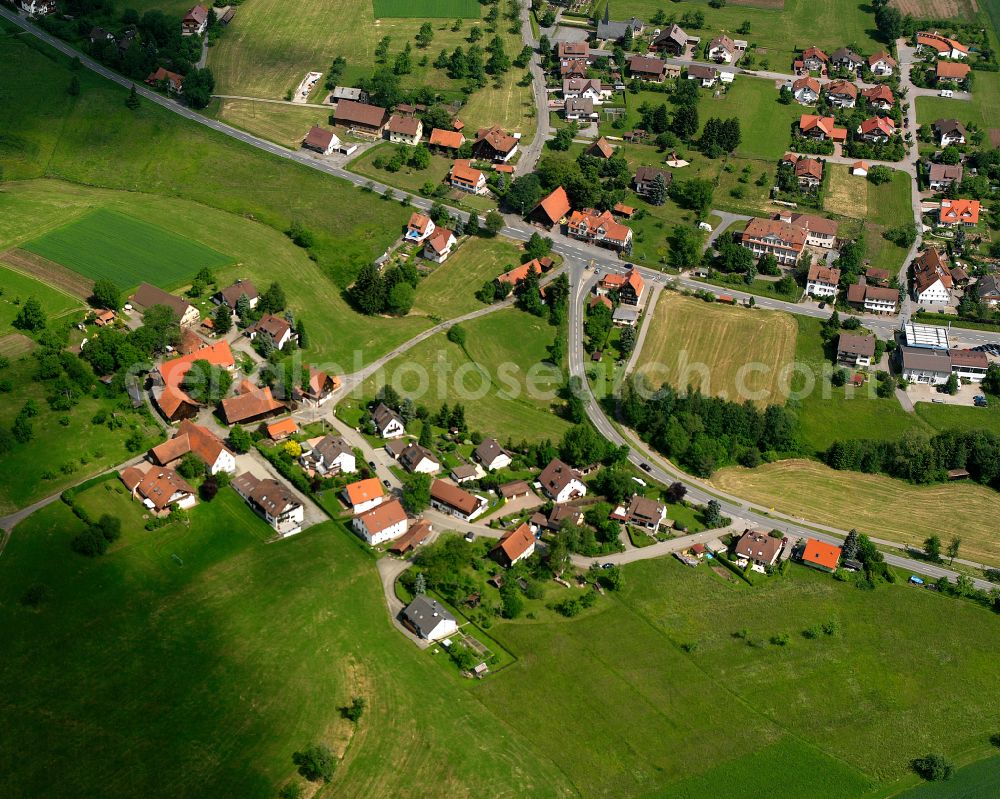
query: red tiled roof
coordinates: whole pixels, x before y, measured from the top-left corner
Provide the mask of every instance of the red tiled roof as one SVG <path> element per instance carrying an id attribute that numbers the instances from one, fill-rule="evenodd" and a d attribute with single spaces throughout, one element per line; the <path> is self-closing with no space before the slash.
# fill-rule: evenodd
<path id="1" fill-rule="evenodd" d="M 268 436 L 273 440 L 287 437 L 297 432 L 299 428 L 295 421 L 290 417 L 268 424 L 266 428 Z"/>
<path id="2" fill-rule="evenodd" d="M 571 205 L 566 190 L 560 185 L 541 201 L 537 207 L 541 209 L 551 223 L 555 223 L 567 215 L 571 209 Z"/>
<path id="3" fill-rule="evenodd" d="M 360 519 L 370 534 L 375 534 L 406 520 L 407 516 L 406 512 L 399 500 L 393 499 L 381 503 L 363 513 Z"/>
<path id="4" fill-rule="evenodd" d="M 232 424 L 258 417 L 278 410 L 284 407 L 281 402 L 273 398 L 270 387 L 260 388 L 250 385 L 245 381 L 241 388 L 242 393 L 234 397 L 222 399 L 222 408 L 223 414 L 228 424 Z"/>
<path id="5" fill-rule="evenodd" d="M 431 219 L 427 216 L 418 212 L 413 212 L 407 226 L 408 230 L 412 230 L 417 232 L 422 236 L 424 235 L 429 224 L 431 224 Z"/>
<path id="6" fill-rule="evenodd" d="M 941 78 L 959 80 L 964 80 L 968 75 L 972 68 L 969 64 L 950 62 L 938 61 L 936 67 L 936 77 Z"/>
<path id="7" fill-rule="evenodd" d="M 465 140 L 463 135 L 457 131 L 451 131 L 435 128 L 431 132 L 429 143 L 431 145 L 457 149 L 461 147 Z"/>
<path id="8" fill-rule="evenodd" d="M 326 150 L 336 137 L 334 133 L 317 126 L 313 126 L 309 131 L 303 142 L 304 145 L 315 149 Z"/>
<path id="9" fill-rule="evenodd" d="M 456 160 L 452 165 L 450 175 L 452 179 L 474 186 L 478 185 L 483 176 L 483 172 L 471 166 L 471 160 Z"/>
<path id="10" fill-rule="evenodd" d="M 978 200 L 960 199 L 942 199 L 940 210 L 940 219 L 944 222 L 962 222 L 971 225 L 979 224 L 980 204 Z"/>
<path id="11" fill-rule="evenodd" d="M 387 111 L 382 107 L 360 103 L 346 99 L 337 101 L 335 116 L 336 124 L 345 125 L 357 124 L 367 127 L 379 128 L 385 124 Z"/>
<path id="12" fill-rule="evenodd" d="M 420 120 L 414 117 L 402 116 L 394 113 L 390 118 L 387 127 L 390 133 L 396 133 L 407 136 L 416 136 L 421 125 Z"/>
<path id="13" fill-rule="evenodd" d="M 512 531 L 507 532 L 499 541 L 496 548 L 502 551 L 511 563 L 521 556 L 535 544 L 535 537 L 527 523 L 522 523 L 519 527 Z"/>
<path id="14" fill-rule="evenodd" d="M 802 555 L 803 562 L 816 564 L 835 571 L 838 566 L 841 553 L 840 547 L 810 538 L 807 540 L 805 548 Z"/>
<path id="15" fill-rule="evenodd" d="M 376 478 L 368 478 L 348 484 L 345 488 L 349 502 L 353 506 L 384 496 L 384 492 L 381 482 Z"/>
<path id="16" fill-rule="evenodd" d="M 534 271 L 541 275 L 543 270 L 541 265 L 536 258 L 504 273 L 497 277 L 497 281 L 509 283 L 511 286 L 515 286 L 518 281 L 527 277 L 530 271 Z"/>

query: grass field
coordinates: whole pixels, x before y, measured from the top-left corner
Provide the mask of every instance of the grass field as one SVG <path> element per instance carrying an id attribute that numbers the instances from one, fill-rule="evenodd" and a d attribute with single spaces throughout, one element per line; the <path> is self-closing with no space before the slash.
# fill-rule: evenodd
<path id="1" fill-rule="evenodd" d="M 22 248 L 72 269 L 94 280 L 109 279 L 124 290 L 146 282 L 165 288 L 173 288 L 186 283 L 202 268 L 215 269 L 231 262 L 231 258 L 204 245 L 163 228 L 107 209 L 98 209 L 23 244 Z"/>
<path id="2" fill-rule="evenodd" d="M 516 665 L 482 684 L 478 694 L 490 709 L 506 709 L 513 728 L 574 778 L 583 795 L 602 797 L 756 798 L 849 799 L 906 775 L 909 759 L 930 750 L 956 751 L 986 742 L 998 702 L 988 687 L 996 674 L 991 652 L 1000 638 L 1000 625 L 989 611 L 900 585 L 866 593 L 796 565 L 787 576 L 753 588 L 721 580 L 707 568 L 691 570 L 671 559 L 642 561 L 626 568 L 626 588 L 605 611 L 568 624 L 523 620 L 495 625 L 490 632 L 521 656 Z M 836 636 L 807 641 L 801 631 L 834 618 L 841 628 Z M 964 688 L 957 699 L 936 690 L 942 671 Z M 958 704 L 968 724 L 948 724 Z M 781 632 L 791 636 L 785 647 L 767 641 Z M 753 647 L 733 634 L 747 628 Z M 983 637 L 962 628 L 982 624 Z M 767 685 L 767 690 L 747 690 L 746 685 Z"/>
<path id="3" fill-rule="evenodd" d="M 654 385 L 666 382 L 681 390 L 691 385 L 705 393 L 741 402 L 749 398 L 760 404 L 775 402 L 783 405 L 785 397 L 780 389 L 782 372 L 792 361 L 795 349 L 796 330 L 794 318 L 787 314 L 755 312 L 701 301 L 665 292 L 658 300 L 646 339 L 636 365 L 636 372 L 645 373 Z"/>
<path id="4" fill-rule="evenodd" d="M 406 165 L 394 173 L 375 167 L 373 163 L 377 157 L 390 158 L 395 151 L 396 145 L 387 142 L 371 148 L 349 162 L 348 168 L 351 172 L 371 178 L 382 183 L 414 193 L 419 193 L 424 184 L 429 182 L 436 186 L 444 181 L 454 160 L 436 153 L 431 155 L 430 165 L 425 169 L 419 170 Z"/>
<path id="5" fill-rule="evenodd" d="M 240 100 L 215 99 L 209 107 L 209 113 L 219 120 L 291 149 L 299 149 L 305 136 L 314 124 L 327 127 L 331 109 L 313 105 L 296 106 Z"/>
<path id="6" fill-rule="evenodd" d="M 375 18 L 392 17 L 443 18 L 452 20 L 458 18 L 478 19 L 480 15 L 480 5 L 478 0 L 372 0 Z"/>
<path id="7" fill-rule="evenodd" d="M 20 310 L 20 304 L 29 297 L 34 297 L 39 300 L 48 318 L 57 318 L 74 311 L 81 310 L 83 305 L 78 298 L 61 291 L 22 273 L 9 268 L 0 263 L 0 335 L 10 332 L 10 326 Z"/>
<path id="8" fill-rule="evenodd" d="M 877 225 L 891 227 L 913 221 L 913 211 L 911 201 L 912 181 L 905 172 L 898 170 L 891 170 L 892 180 L 879 185 L 867 182 L 867 206 L 871 213 L 868 218 Z"/>
<path id="9" fill-rule="evenodd" d="M 123 426 L 113 430 L 102 424 L 95 424 L 91 421 L 100 410 L 109 415 L 116 407 L 116 401 L 84 395 L 71 411 L 53 411 L 46 400 L 51 388 L 50 384 L 33 380 L 38 361 L 28 352 L 21 355 L 10 353 L 11 364 L 0 372 L 0 379 L 10 380 L 15 390 L 4 395 L 0 407 L 0 426 L 9 429 L 16 415 L 28 400 L 35 400 L 39 413 L 32 419 L 33 437 L 27 444 L 16 443 L 0 457 L 0 515 L 4 515 L 53 494 L 87 477 L 125 461 L 131 456 L 124 444 L 135 426 L 141 431 L 147 445 L 159 443 L 163 436 L 160 427 L 148 416 L 122 412 Z"/>
<path id="10" fill-rule="evenodd" d="M 1000 793 L 1000 756 L 996 755 L 957 769 L 952 779 L 945 782 L 925 783 L 899 795 L 899 799 L 991 799 Z"/>
<path id="11" fill-rule="evenodd" d="M 936 96 L 916 98 L 918 123 L 922 125 L 931 123 L 940 118 L 956 118 L 964 123 L 971 122 L 981 127 L 990 128 L 1000 128 L 1000 74 L 996 73 L 976 71 L 975 76 L 972 97 L 967 101 Z"/>
<path id="12" fill-rule="evenodd" d="M 466 242 L 443 264 L 435 267 L 434 271 L 419 283 L 412 312 L 448 319 L 459 316 L 484 306 L 474 295 L 484 283 L 520 263 L 520 249 L 503 238 L 487 239 L 475 238 Z"/>
<path id="13" fill-rule="evenodd" d="M 904 411 L 895 397 L 881 399 L 874 394 L 874 383 L 870 382 L 859 390 L 831 385 L 828 378 L 821 378 L 825 371 L 832 372 L 832 363 L 824 352 L 820 332 L 820 319 L 796 315 L 795 320 L 798 327 L 795 357 L 796 362 L 804 366 L 817 378 L 813 390 L 805 392 L 805 378 L 798 378 L 792 387 L 802 391 L 804 396 L 792 400 L 791 406 L 798 412 L 801 442 L 816 452 L 825 451 L 836 439 L 867 438 L 895 440 L 911 429 L 930 430 L 917 417 Z"/>
<path id="14" fill-rule="evenodd" d="M 678 20 L 686 12 L 702 11 L 705 17 L 705 26 L 698 30 L 686 30 L 690 34 L 700 36 L 703 43 L 722 32 L 734 38 L 743 38 L 757 46 L 759 55 L 757 67 L 763 69 L 760 63 L 765 58 L 771 71 L 789 71 L 794 52 L 815 45 L 829 53 L 849 41 L 865 54 L 875 52 L 882 47 L 873 37 L 875 30 L 873 18 L 866 5 L 860 0 L 831 0 L 820 5 L 804 0 L 786 0 L 782 3 L 765 2 L 755 3 L 729 3 L 720 9 L 713 8 L 703 0 L 684 0 L 665 5 L 659 0 L 626 0 L 612 4 L 612 18 L 626 19 L 633 15 L 648 21 L 657 10 L 664 8 Z M 746 20 L 751 24 L 750 34 L 742 35 L 736 32 Z"/>
<path id="15" fill-rule="evenodd" d="M 464 100 L 463 81 L 453 80 L 431 64 L 443 48 L 451 54 L 457 47 L 468 48 L 469 31 L 475 23 L 468 19 L 457 32 L 452 30 L 452 22 L 463 14 L 444 10 L 457 3 L 478 15 L 478 0 L 446 0 L 435 6 L 445 18 L 432 20 L 434 39 L 425 51 L 415 47 L 414 37 L 426 19 L 413 16 L 431 6 L 430 0 L 415 4 L 388 0 L 394 16 L 376 17 L 371 0 L 341 0 L 336 3 L 318 3 L 299 7 L 294 14 L 287 13 L 287 5 L 279 0 L 255 0 L 242 6 L 220 41 L 211 49 L 208 63 L 216 78 L 217 93 L 258 98 L 281 99 L 287 91 L 296 87 L 308 71 L 326 72 L 337 55 L 345 58 L 347 63 L 339 82 L 343 85 L 356 85 L 360 79 L 370 77 L 376 68 L 374 51 L 382 37 L 389 37 L 389 66 L 408 41 L 413 47 L 411 73 L 401 76 L 400 85 L 405 90 L 427 87 L 441 93 L 446 100 Z M 491 85 L 473 94 L 460 115 L 470 129 L 497 124 L 530 136 L 535 126 L 531 88 L 516 86 L 524 72 L 513 68 L 502 79 L 499 89 Z M 522 48 L 519 34 L 511 34 L 502 18 L 497 29 L 512 59 Z M 483 29 L 484 43 L 493 37 Z M 317 92 L 313 99 L 321 99 L 325 92 Z"/>
<path id="16" fill-rule="evenodd" d="M 59 501 L 17 527 L 0 563 L 0 624 L 6 632 L 0 679 L 19 688 L 0 697 L 0 719 L 11 739 L 0 755 L 0 794 L 9 797 L 202 797 L 209 795 L 271 799 L 293 775 L 292 753 L 315 741 L 327 744 L 342 758 L 330 790 L 339 796 L 406 797 L 533 795 L 559 798 L 570 794 L 568 780 L 471 696 L 468 683 L 415 647 L 391 626 L 373 562 L 340 526 L 329 522 L 285 541 L 264 545 L 260 541 L 270 532 L 229 489 L 192 510 L 190 526 L 174 524 L 151 533 L 141 529 L 137 504 L 128 505 L 114 483 L 90 489 L 91 503 L 124 516 L 124 536 L 107 555 L 93 562 L 70 552 L 69 542 L 81 524 Z M 49 585 L 53 597 L 39 611 L 27 610 L 17 600 L 36 581 Z M 338 712 L 354 695 L 366 698 L 366 711 L 356 728 Z"/>
<path id="17" fill-rule="evenodd" d="M 713 474 L 712 483 L 721 489 L 766 508 L 771 508 L 815 522 L 845 529 L 853 527 L 878 537 L 919 546 L 928 535 L 959 535 L 962 539 L 962 557 L 1000 566 L 1000 541 L 995 522 L 996 515 L 1000 510 L 1000 494 L 973 483 L 916 486 L 884 476 L 834 470 L 814 461 L 786 460 L 749 470 L 739 467 L 727 468 Z M 948 508 L 946 523 L 941 517 L 941 508 Z"/>
<path id="18" fill-rule="evenodd" d="M 561 371 L 544 362 L 548 357 L 546 349 L 555 337 L 556 329 L 543 320 L 515 309 L 496 312 L 461 325 L 468 332 L 464 350 L 446 339 L 444 335 L 437 335 L 416 346 L 363 384 L 359 396 L 370 400 L 381 384 L 390 383 L 405 396 L 413 396 L 414 402 L 435 410 L 444 402 L 464 404 L 469 428 L 505 441 L 558 439 L 570 425 L 553 411 L 561 402 L 555 395 L 565 379 Z"/>
<path id="19" fill-rule="evenodd" d="M 925 402 L 919 402 L 914 405 L 916 414 L 929 425 L 937 430 L 959 429 L 964 430 L 985 429 L 1000 435 L 1000 407 L 995 401 L 987 408 L 980 408 L 965 406 L 958 406 Z"/>

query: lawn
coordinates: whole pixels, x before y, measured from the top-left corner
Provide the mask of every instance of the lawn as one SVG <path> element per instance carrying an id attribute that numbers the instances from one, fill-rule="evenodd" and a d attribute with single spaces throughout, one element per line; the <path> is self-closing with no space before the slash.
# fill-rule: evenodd
<path id="1" fill-rule="evenodd" d="M 505 722 L 474 700 L 467 683 L 414 646 L 390 624 L 374 564 L 340 525 L 330 522 L 273 545 L 260 543 L 267 529 L 228 488 L 209 504 L 200 504 L 190 513 L 190 526 L 174 524 L 151 533 L 141 529 L 119 495 L 105 504 L 125 517 L 124 536 L 103 558 L 91 561 L 72 553 L 68 543 L 82 526 L 65 505 L 56 502 L 17 527 L 0 563 L 0 622 L 6 634 L 0 680 L 19 687 L 0 698 L 0 720 L 11 739 L 0 755 L 0 794 L 6 796 L 203 797 L 208 795 L 271 799 L 293 775 L 292 753 L 314 742 L 326 743 L 341 759 L 329 790 L 339 796 L 406 797 L 529 795 L 561 797 L 572 793 L 567 778 L 520 740 L 512 740 Z M 17 600 L 33 582 L 50 586 L 52 598 L 36 612 L 22 607 Z M 356 728 L 339 714 L 354 695 L 366 698 L 366 711 Z M 107 499 L 105 487 L 89 489 Z"/>
<path id="2" fill-rule="evenodd" d="M 981 408 L 922 402 L 915 403 L 916 414 L 934 429 L 939 431 L 956 429 L 963 430 L 986 429 L 1000 436 L 1000 405 L 994 399 L 987 408 Z"/>
<path id="3" fill-rule="evenodd" d="M 788 314 L 746 310 L 729 306 L 713 304 L 665 292 L 658 300 L 635 371 L 645 373 L 654 385 L 666 382 L 681 390 L 693 385 L 704 393 L 742 402 L 749 399 L 761 404 L 773 402 L 784 404 L 785 397 L 781 389 L 783 374 L 791 364 L 795 349 L 796 330 L 794 318 Z"/>
<path id="4" fill-rule="evenodd" d="M 1000 494 L 973 482 L 918 486 L 884 476 L 833 470 L 815 461 L 785 460 L 749 470 L 741 467 L 730 467 L 715 473 L 710 481 L 720 489 L 766 508 L 771 508 L 818 523 L 848 529 L 852 527 L 878 537 L 919 547 L 928 535 L 958 534 L 962 539 L 962 557 L 1000 566 L 1000 538 L 997 534 L 995 519 L 1000 507 Z M 941 508 L 947 508 L 946 522 L 942 519 Z"/>
<path id="5" fill-rule="evenodd" d="M 757 67 L 763 69 L 761 61 L 767 59 L 770 70 L 789 72 L 795 50 L 815 45 L 829 52 L 852 42 L 864 54 L 874 53 L 883 47 L 873 37 L 875 27 L 873 17 L 862 0 L 832 0 L 819 4 L 803 0 L 785 0 L 781 2 L 739 3 L 731 2 L 720 8 L 713 8 L 702 0 L 685 0 L 665 4 L 659 0 L 625 0 L 612 5 L 614 19 L 626 19 L 633 15 L 648 21 L 655 12 L 662 9 L 678 20 L 686 12 L 702 11 L 705 17 L 705 26 L 700 29 L 688 29 L 687 33 L 701 37 L 703 44 L 721 32 L 736 38 L 746 39 L 756 47 L 759 55 Z M 751 24 L 751 33 L 744 35 L 736 32 L 745 21 Z"/>
<path id="6" fill-rule="evenodd" d="M 291 149 L 299 149 L 304 138 L 313 125 L 327 127 L 331 111 L 329 107 L 310 105 L 296 106 L 243 100 L 219 99 L 213 101 L 209 109 L 210 114 L 221 121 Z"/>
<path id="7" fill-rule="evenodd" d="M 899 799 L 990 799 L 1000 794 L 1000 755 L 995 755 L 957 769 L 953 777 L 946 782 L 924 783 L 899 795 Z"/>
<path id="8" fill-rule="evenodd" d="M 462 325 L 468 335 L 464 348 L 448 341 L 442 333 L 432 337 L 416 346 L 361 385 L 360 397 L 370 399 L 381 385 L 388 383 L 417 403 L 435 411 L 443 402 L 464 404 L 469 429 L 507 441 L 558 439 L 569 426 L 554 410 L 563 403 L 556 396 L 565 379 L 562 370 L 547 363 L 547 348 L 554 339 L 557 330 L 544 320 L 515 309 L 495 312 Z"/>
<path id="9" fill-rule="evenodd" d="M 118 401 L 84 395 L 70 411 L 54 411 L 46 400 L 51 385 L 33 380 L 37 368 L 37 359 L 30 354 L 11 359 L 10 365 L 0 371 L 0 380 L 10 380 L 14 389 L 0 401 L 0 426 L 8 429 L 27 400 L 33 400 L 38 408 L 38 415 L 32 418 L 33 437 L 26 443 L 16 443 L 0 457 L 0 516 L 58 492 L 80 480 L 123 462 L 131 456 L 124 443 L 134 428 L 140 431 L 147 447 L 160 442 L 163 437 L 161 429 L 148 415 L 145 409 L 140 413 L 117 411 L 123 424 L 115 429 L 92 421 L 99 411 L 108 416 L 117 409 Z"/>
<path id="10" fill-rule="evenodd" d="M 478 19 L 480 15 L 480 3 L 476 0 L 372 0 L 375 18 L 392 17 L 406 18 L 410 17 L 455 19 L 460 18 Z"/>
<path id="11" fill-rule="evenodd" d="M 976 71 L 971 100 L 967 101 L 936 96 L 916 98 L 918 119 L 918 124 L 929 124 L 940 118 L 956 118 L 965 123 L 970 122 L 980 127 L 991 128 L 1000 128 L 1000 74 L 980 71 Z"/>
<path id="12" fill-rule="evenodd" d="M 875 224 L 890 227 L 913 222 L 913 210 L 911 200 L 912 180 L 905 172 L 898 170 L 891 170 L 892 180 L 879 185 L 867 181 L 867 206 L 872 213 L 862 218 L 868 218 Z"/>
<path id="13" fill-rule="evenodd" d="M 394 173 L 382 168 L 376 167 L 373 162 L 380 156 L 384 159 L 391 159 L 397 145 L 386 142 L 369 149 L 348 164 L 348 169 L 354 173 L 368 177 L 384 184 L 393 186 L 415 194 L 420 194 L 422 187 L 427 183 L 437 186 L 445 181 L 454 160 L 436 153 L 432 154 L 429 166 L 425 169 L 419 170 L 406 165 Z"/>
<path id="14" fill-rule="evenodd" d="M 896 440 L 909 430 L 929 430 L 917 417 L 904 411 L 895 397 L 880 398 L 875 395 L 875 381 L 871 380 L 858 390 L 850 386 L 833 387 L 829 378 L 834 366 L 824 351 L 820 331 L 820 320 L 811 317 L 795 316 L 798 327 L 795 359 L 803 376 L 798 378 L 793 386 L 797 393 L 791 404 L 798 416 L 801 442 L 814 452 L 824 452 L 837 439 L 868 438 Z"/>
<path id="15" fill-rule="evenodd" d="M 158 226 L 106 209 L 100 209 L 88 213 L 64 225 L 23 244 L 22 248 L 67 267 L 93 280 L 108 279 L 125 290 L 146 282 L 165 288 L 173 288 L 186 283 L 202 268 L 214 269 L 231 262 L 231 258 L 202 244 Z"/>
<path id="16" fill-rule="evenodd" d="M 520 263 L 520 249 L 506 239 L 498 238 L 490 239 L 474 238 L 466 241 L 444 264 L 436 266 L 431 274 L 422 279 L 418 287 L 412 313 L 423 314 L 443 319 L 453 318 L 484 307 L 474 295 L 484 283 L 507 271 Z"/>
<path id="17" fill-rule="evenodd" d="M 48 318 L 53 319 L 82 309 L 83 305 L 79 299 L 20 272 L 9 268 L 0 263 L 0 335 L 10 332 L 10 326 L 20 310 L 20 306 L 29 296 L 38 299 Z"/>
<path id="18" fill-rule="evenodd" d="M 328 275 L 288 238 L 274 229 L 237 215 L 189 201 L 136 192 L 109 191 L 55 181 L 25 181 L 7 184 L 4 207 L 8 214 L 0 218 L 0 241 L 19 241 L 12 237 L 31 238 L 68 216 L 96 207 L 179 230 L 197 230 L 199 239 L 209 247 L 231 254 L 233 264 L 214 270 L 219 285 L 227 285 L 238 278 L 249 278 L 263 290 L 272 281 L 278 281 L 286 293 L 288 305 L 308 328 L 309 347 L 302 355 L 311 361 L 328 365 L 336 373 L 353 371 L 421 331 L 429 324 L 423 319 L 363 318 L 352 310 Z M 210 313 L 211 305 L 204 297 L 200 302 L 203 313 Z M 396 206 L 379 200 L 379 205 Z"/>

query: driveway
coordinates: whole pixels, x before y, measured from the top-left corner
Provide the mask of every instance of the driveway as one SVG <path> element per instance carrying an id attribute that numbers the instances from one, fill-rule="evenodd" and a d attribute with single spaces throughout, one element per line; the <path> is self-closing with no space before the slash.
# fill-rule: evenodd
<path id="1" fill-rule="evenodd" d="M 237 467 L 237 474 L 248 472 L 261 479 L 270 478 L 275 479 L 291 492 L 294 498 L 303 505 L 304 513 L 303 530 L 315 525 L 329 520 L 328 516 L 309 498 L 303 496 L 289 485 L 287 480 L 277 472 L 271 464 L 255 449 L 251 449 L 249 452 L 236 457 Z"/>
<path id="2" fill-rule="evenodd" d="M 385 598 L 387 610 L 393 625 L 410 640 L 422 649 L 428 648 L 432 643 L 419 637 L 402 624 L 400 616 L 404 608 L 402 601 L 397 597 L 394 588 L 396 580 L 408 568 L 412 565 L 409 561 L 401 560 L 391 557 L 382 557 L 377 562 L 377 568 Z"/>
<path id="3" fill-rule="evenodd" d="M 973 397 L 984 394 L 980 384 L 974 383 L 969 385 L 960 385 L 958 391 L 955 395 L 938 392 L 936 387 L 925 384 L 912 384 L 907 387 L 906 394 L 909 401 L 914 404 L 920 402 L 947 405 L 974 407 Z"/>

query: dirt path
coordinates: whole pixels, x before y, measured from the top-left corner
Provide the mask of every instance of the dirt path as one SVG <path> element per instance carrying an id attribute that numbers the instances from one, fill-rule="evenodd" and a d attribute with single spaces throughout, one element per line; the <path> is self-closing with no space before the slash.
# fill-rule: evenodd
<path id="1" fill-rule="evenodd" d="M 15 248 L 0 254 L 0 260 L 3 264 L 61 290 L 70 295 L 86 300 L 92 295 L 93 281 L 57 263 L 19 248 Z"/>

